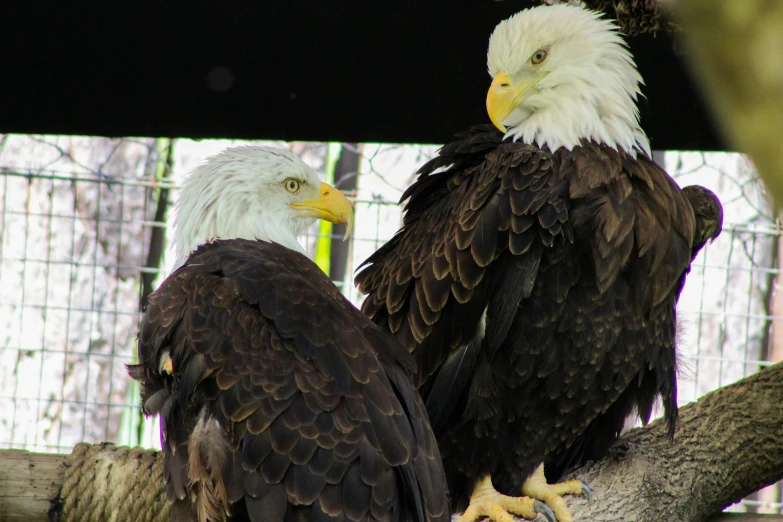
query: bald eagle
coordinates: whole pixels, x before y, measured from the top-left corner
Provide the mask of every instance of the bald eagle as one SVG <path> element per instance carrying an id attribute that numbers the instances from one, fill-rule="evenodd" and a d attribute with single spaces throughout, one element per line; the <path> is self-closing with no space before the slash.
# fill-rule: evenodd
<path id="1" fill-rule="evenodd" d="M 406 203 L 402 229 L 360 267 L 355 284 L 367 297 L 361 309 L 379 325 L 393 333 L 418 360 L 415 384 L 424 397 L 440 447 L 455 511 L 469 505 L 460 521 L 469 522 L 485 515 L 501 522 L 509 511 L 531 518 L 539 511 L 562 522 L 573 520 L 560 495 L 591 493 L 580 481 L 548 485 L 543 475 L 553 482 L 585 459 L 601 457 L 616 439 L 628 417 L 637 414 L 646 424 L 656 399 L 661 399 L 671 435 L 677 419 L 676 303 L 694 255 L 722 230 L 722 206 L 714 194 L 701 186 L 682 189 L 650 157 L 649 140 L 639 125 L 636 102 L 642 80 L 615 25 L 594 12 L 570 5 L 532 7 L 500 23 L 490 37 L 487 66 L 493 79 L 485 102 L 493 125 L 481 125 L 461 134 L 420 169 L 417 180 L 401 197 Z M 532 499 L 542 499 L 553 511 L 539 508 Z"/>
<path id="2" fill-rule="evenodd" d="M 237 520 L 264 521 L 446 521 L 449 517 L 442 463 L 423 403 L 411 383 L 414 359 L 390 336 L 353 307 L 319 268 L 302 253 L 296 238 L 317 218 L 348 225 L 349 233 L 353 211 L 346 197 L 331 186 L 318 182 L 317 174 L 292 153 L 271 147 L 231 148 L 209 159 L 186 179 L 179 195 L 175 239 L 179 259 L 185 261 L 152 295 L 142 321 L 138 342 L 138 364 L 128 366 L 131 377 L 140 381 L 144 413 L 159 415 L 166 487 L 175 521 Z"/>

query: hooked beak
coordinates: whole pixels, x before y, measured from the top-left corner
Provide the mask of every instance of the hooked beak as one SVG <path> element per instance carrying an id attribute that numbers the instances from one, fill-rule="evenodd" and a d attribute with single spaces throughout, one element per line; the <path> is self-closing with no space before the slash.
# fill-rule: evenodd
<path id="1" fill-rule="evenodd" d="M 320 183 L 320 198 L 291 203 L 290 206 L 295 209 L 307 211 L 301 217 L 315 217 L 333 223 L 346 225 L 346 231 L 343 239 L 344 241 L 348 238 L 352 231 L 353 223 L 353 209 L 350 203 L 343 193 L 331 186 L 325 183 Z"/>
<path id="2" fill-rule="evenodd" d="M 508 76 L 501 72 L 498 73 L 493 80 L 488 92 L 486 100 L 487 111 L 494 126 L 504 133 L 508 131 L 502 122 L 518 107 L 521 102 L 533 92 L 533 87 L 549 73 L 545 71 L 527 81 L 514 85 Z"/>

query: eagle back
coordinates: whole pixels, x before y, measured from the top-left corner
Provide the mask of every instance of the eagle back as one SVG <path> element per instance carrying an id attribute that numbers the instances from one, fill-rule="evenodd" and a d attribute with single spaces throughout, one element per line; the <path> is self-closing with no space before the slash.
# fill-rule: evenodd
<path id="1" fill-rule="evenodd" d="M 273 243 L 228 239 L 203 246 L 152 295 L 139 334 L 139 363 L 129 368 L 131 376 L 141 381 L 144 412 L 160 415 L 165 478 L 174 513 L 190 513 L 190 520 L 223 520 L 229 511 L 253 520 L 310 520 L 326 514 L 337 520 L 444 520 L 448 517 L 439 452 L 420 399 L 410 385 L 411 357 L 387 334 L 381 331 L 344 299 L 325 274 L 306 257 Z M 169 372 L 162 362 L 169 356 Z"/>

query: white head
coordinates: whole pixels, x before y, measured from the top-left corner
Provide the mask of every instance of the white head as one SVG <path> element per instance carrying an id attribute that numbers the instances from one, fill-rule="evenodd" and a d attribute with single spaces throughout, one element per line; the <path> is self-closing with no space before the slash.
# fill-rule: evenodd
<path id="1" fill-rule="evenodd" d="M 642 79 L 616 25 L 596 12 L 571 5 L 539 6 L 522 11 L 499 24 L 491 35 L 488 53 L 488 68 L 493 80 L 487 96 L 487 108 L 494 125 L 516 140 L 548 147 L 554 151 L 562 146 L 570 150 L 582 140 L 591 140 L 634 154 L 638 150 L 649 154 L 649 140 L 638 124 L 639 115 L 636 103 Z"/>
<path id="2" fill-rule="evenodd" d="M 289 151 L 272 147 L 246 146 L 227 149 L 209 159 L 186 177 L 178 195 L 174 239 L 177 257 L 176 266 L 181 266 L 193 250 L 212 239 L 228 239 L 239 238 L 271 241 L 304 253 L 297 239 L 317 218 L 347 225 L 346 238 L 350 232 L 352 223 L 352 207 L 343 194 L 325 183 L 320 183 L 314 170 Z"/>

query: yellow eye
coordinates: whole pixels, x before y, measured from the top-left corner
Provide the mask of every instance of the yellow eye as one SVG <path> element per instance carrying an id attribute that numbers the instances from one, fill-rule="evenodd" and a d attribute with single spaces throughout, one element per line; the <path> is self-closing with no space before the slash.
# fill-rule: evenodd
<path id="1" fill-rule="evenodd" d="M 299 190 L 301 185 L 299 181 L 293 178 L 289 178 L 285 180 L 284 185 L 287 191 L 292 194 L 296 194 Z"/>
<path id="2" fill-rule="evenodd" d="M 538 65 L 545 61 L 548 55 L 548 49 L 539 49 L 531 56 L 530 61 L 532 65 Z"/>

